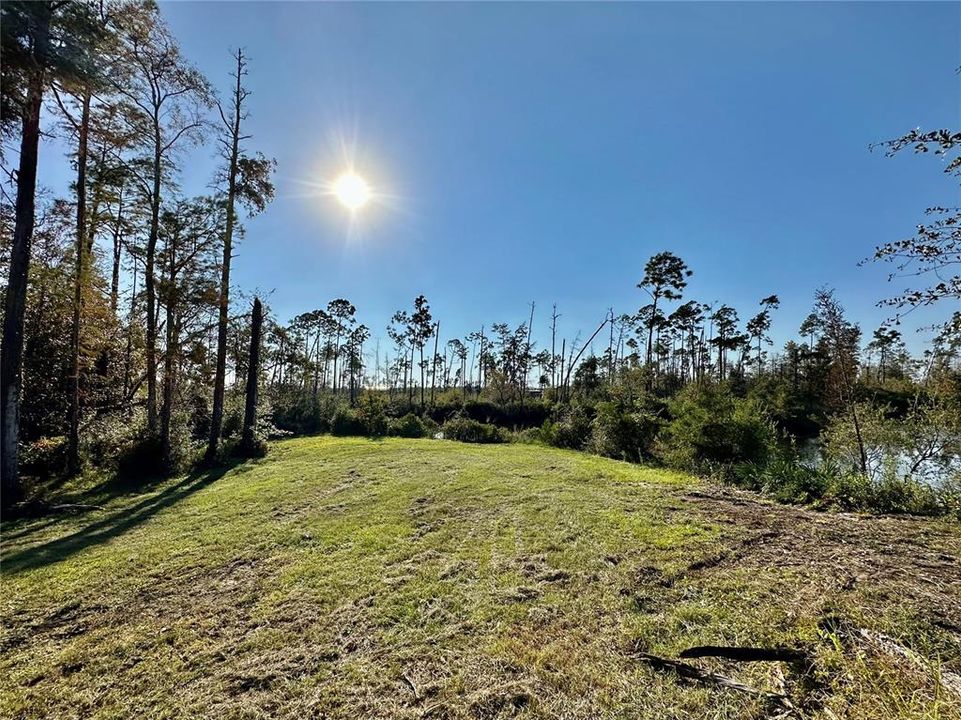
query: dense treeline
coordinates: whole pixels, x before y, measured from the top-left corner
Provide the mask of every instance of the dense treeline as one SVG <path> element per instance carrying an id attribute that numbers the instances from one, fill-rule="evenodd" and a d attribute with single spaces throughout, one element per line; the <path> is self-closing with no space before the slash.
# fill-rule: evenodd
<path id="1" fill-rule="evenodd" d="M 596 326 L 572 337 L 558 334 L 558 305 L 547 313 L 532 302 L 519 325 L 493 321 L 460 338 L 442 332 L 440 314 L 421 294 L 372 332 L 351 300 L 338 298 L 283 323 L 268 313 L 251 338 L 250 302 L 231 287 L 230 264 L 246 218 L 265 210 L 273 197 L 273 161 L 248 148 L 248 57 L 237 49 L 231 76 L 213 83 L 188 62 L 152 2 L 4 2 L 2 127 L 5 175 L 0 242 L 5 275 L 2 374 L 3 505 L 8 508 L 39 488 L 28 482 L 104 467 L 136 475 L 177 472 L 198 461 L 216 462 L 235 450 L 258 454 L 270 434 L 323 432 L 413 436 L 435 435 L 475 442 L 514 440 L 543 442 L 631 460 L 660 462 L 772 491 L 786 500 L 829 500 L 842 506 L 926 512 L 957 512 L 961 421 L 961 313 L 931 331 L 931 344 L 921 357 L 909 356 L 897 320 L 912 308 L 961 300 L 961 217 L 956 209 L 933 208 L 915 237 L 877 247 L 874 260 L 891 263 L 893 277 L 936 278 L 887 300 L 895 320 L 867 335 L 846 317 L 831 290 L 816 291 L 812 312 L 778 352 L 771 337 L 781 301 L 776 294 L 760 297 L 753 309 L 703 303 L 687 294 L 693 269 L 670 250 L 653 255 L 639 274 L 639 307 L 603 313 Z M 58 136 L 68 148 L 74 179 L 68 198 L 51 196 L 35 173 L 41 134 Z M 890 154 L 906 148 L 949 156 L 948 175 L 959 175 L 961 133 L 916 131 L 885 145 Z M 199 152 L 219 158 L 210 196 L 184 197 L 177 184 L 182 162 Z M 819 460 L 806 457 L 817 439 Z"/>
<path id="2" fill-rule="evenodd" d="M 78 473 L 83 464 L 130 454 L 149 470 L 174 472 L 192 460 L 190 442 L 200 424 L 205 425 L 209 459 L 217 456 L 222 432 L 228 356 L 237 372 L 239 341 L 230 328 L 230 261 L 234 239 L 243 234 L 242 218 L 264 210 L 273 197 L 272 161 L 246 148 L 247 91 L 244 84 L 248 63 L 243 51 L 235 51 L 233 72 L 222 100 L 209 80 L 185 59 L 153 2 L 62 1 L 3 3 L 3 106 L 4 162 L 11 152 L 6 142 L 19 139 L 16 172 L 9 171 L 3 199 L 3 250 L 8 271 L 5 296 L 2 390 L 3 505 L 8 506 L 22 499 L 21 471 Z M 49 198 L 36 176 L 40 134 L 57 135 L 68 148 L 75 175 L 69 198 Z M 184 197 L 179 190 L 180 165 L 189 153 L 216 153 L 220 161 L 210 196 Z M 44 455 L 63 456 L 52 467 Z"/>
<path id="3" fill-rule="evenodd" d="M 284 326 L 273 324 L 267 336 L 265 378 L 274 432 L 418 436 L 436 435 L 473 442 L 531 441 L 593 452 L 634 462 L 658 462 L 773 491 L 787 501 L 831 501 L 843 507 L 958 513 L 961 439 L 961 337 L 957 321 L 941 327 L 923 357 L 911 357 L 897 328 L 880 327 L 868 339 L 847 319 L 832 290 L 817 290 L 812 312 L 780 352 L 773 352 L 769 334 L 778 297 L 761 298 L 757 313 L 742 324 L 731 306 L 710 307 L 684 298 L 681 280 L 692 275 L 682 260 L 667 252 L 652 257 L 641 284 L 653 302 L 631 315 L 609 314 L 587 341 L 560 341 L 561 353 L 539 351 L 530 331 L 535 316 L 515 327 L 499 322 L 462 338 L 443 340 L 426 298 L 418 296 L 412 312 L 398 311 L 387 328 L 394 347 L 368 354 L 362 349 L 368 330 L 355 322 L 353 305 L 339 299 Z M 658 278 L 663 267 L 673 268 L 669 296 Z"/>

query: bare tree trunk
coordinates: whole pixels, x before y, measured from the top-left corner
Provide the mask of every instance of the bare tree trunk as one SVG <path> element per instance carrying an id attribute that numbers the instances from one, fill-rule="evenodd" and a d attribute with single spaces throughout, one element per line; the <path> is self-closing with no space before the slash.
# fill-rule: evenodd
<path id="1" fill-rule="evenodd" d="M 178 318 L 179 294 L 176 286 L 177 278 L 177 237 L 173 233 L 168 249 L 170 266 L 169 271 L 167 296 L 165 300 L 165 330 L 166 350 L 164 354 L 164 370 L 162 386 L 161 425 L 162 465 L 166 471 L 173 471 L 175 464 L 171 435 L 172 431 L 172 417 L 176 386 L 176 375 L 179 362 L 179 345 Z"/>
<path id="2" fill-rule="evenodd" d="M 424 342 L 423 340 L 419 346 L 419 353 L 420 361 L 419 365 L 420 369 L 420 400 L 421 410 L 423 411 L 425 404 L 425 366 L 423 354 Z"/>
<path id="3" fill-rule="evenodd" d="M 113 250 L 110 303 L 111 309 L 111 313 L 116 316 L 118 306 L 119 294 L 119 286 L 122 252 L 122 223 L 123 201 L 123 186 L 121 186 L 118 201 L 117 219 L 114 227 L 113 238 Z"/>
<path id="4" fill-rule="evenodd" d="M 576 356 L 572 357 L 567 368 L 567 373 L 565 377 L 565 385 L 569 386 L 570 377 L 573 367 L 581 356 L 608 322 L 608 320 L 605 316 L 605 319 L 598 327 L 583 346 Z M 573 345 L 572 347 L 572 354 L 573 352 Z"/>
<path id="5" fill-rule="evenodd" d="M 658 296 L 654 294 L 651 315 L 649 319 L 648 336 L 646 351 L 646 364 L 650 365 L 652 361 L 652 348 L 654 328 L 657 308 Z"/>
<path id="6" fill-rule="evenodd" d="M 562 351 L 560 357 L 559 380 L 563 384 L 566 350 L 566 338 L 562 338 Z M 562 384 L 560 388 L 559 399 L 564 400 L 565 390 Z"/>
<path id="7" fill-rule="evenodd" d="M 134 262 L 134 268 L 130 308 L 128 320 L 127 336 L 125 354 L 124 379 L 124 392 L 123 396 L 126 400 L 130 395 L 130 391 L 132 355 L 132 331 L 134 319 L 136 312 L 136 298 L 137 266 Z"/>
<path id="8" fill-rule="evenodd" d="M 414 377 L 413 378 L 415 344 L 412 340 L 411 347 L 409 370 L 409 377 L 408 398 L 409 406 L 413 409 L 413 399 Z"/>
<path id="9" fill-rule="evenodd" d="M 229 298 L 230 267 L 232 251 L 232 241 L 235 219 L 236 186 L 242 114 L 244 61 L 242 50 L 236 50 L 236 85 L 234 89 L 234 113 L 230 130 L 230 154 L 229 158 L 226 221 L 223 242 L 223 255 L 221 269 L 221 278 L 218 302 L 218 334 L 217 351 L 210 433 L 206 454 L 208 460 L 215 458 L 221 434 L 224 404 Z"/>
<path id="10" fill-rule="evenodd" d="M 610 323 L 609 346 L 609 381 L 612 386 L 614 383 L 614 367 L 615 363 L 614 352 L 614 313 L 613 308 L 610 308 Z"/>
<path id="11" fill-rule="evenodd" d="M 559 316 L 556 312 L 557 306 L 554 302 L 552 312 L 551 341 L 551 386 L 556 387 L 556 321 Z"/>
<path id="12" fill-rule="evenodd" d="M 435 337 L 434 350 L 431 365 L 431 385 L 430 398 L 431 404 L 433 407 L 435 400 L 435 391 L 436 369 L 437 352 L 438 348 L 440 323 L 439 320 L 435 326 Z"/>
<path id="13" fill-rule="evenodd" d="M 15 225 L 12 240 L 9 278 L 6 292 L 2 347 L 0 351 L 0 403 L 2 410 L 0 433 L 0 502 L 3 508 L 8 508 L 22 499 L 22 489 L 19 479 L 18 455 L 19 417 L 23 344 L 23 330 L 31 244 L 34 227 L 37 160 L 40 134 L 40 116 L 45 79 L 42 69 L 35 69 L 29 77 L 23 113 L 15 211 Z M 42 15 L 42 25 L 37 30 L 39 48 L 45 53 L 49 29 L 49 12 Z"/>
<path id="14" fill-rule="evenodd" d="M 248 365 L 244 422 L 243 426 L 242 445 L 245 451 L 251 451 L 256 445 L 255 431 L 258 403 L 258 388 L 260 357 L 261 334 L 263 315 L 262 305 L 259 298 L 254 298 L 251 322 L 251 335 Z"/>
<path id="15" fill-rule="evenodd" d="M 479 376 L 478 397 L 484 388 L 484 354 L 485 344 L 484 327 L 482 324 L 480 339 L 480 350 L 478 372 Z"/>
<path id="16" fill-rule="evenodd" d="M 333 365 L 332 388 L 334 395 L 336 396 L 338 388 L 338 373 L 337 369 L 338 365 L 338 359 L 340 352 L 340 346 L 339 342 L 340 338 L 340 334 L 338 330 L 333 348 Z"/>
<path id="17" fill-rule="evenodd" d="M 156 376 L 157 358 L 157 328 L 155 272 L 156 248 L 159 232 L 159 222 L 162 161 L 162 140 L 160 132 L 160 116 L 156 112 L 153 119 L 154 127 L 154 148 L 151 205 L 151 215 L 145 256 L 146 338 L 145 347 L 147 382 L 147 417 L 148 431 L 154 433 L 157 429 L 157 380 Z"/>
<path id="18" fill-rule="evenodd" d="M 91 95 L 88 87 L 84 89 L 81 101 L 82 108 L 78 131 L 77 167 L 76 190 L 76 247 L 73 313 L 71 332 L 71 363 L 69 401 L 69 422 L 67 456 L 67 471 L 71 476 L 79 471 L 80 379 L 80 339 L 82 318 L 83 290 L 86 272 L 85 263 L 87 252 L 86 217 L 86 177 Z"/>

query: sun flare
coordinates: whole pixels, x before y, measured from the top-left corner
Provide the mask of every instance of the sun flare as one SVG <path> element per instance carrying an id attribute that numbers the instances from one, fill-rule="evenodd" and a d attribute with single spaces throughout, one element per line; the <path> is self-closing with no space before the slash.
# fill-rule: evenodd
<path id="1" fill-rule="evenodd" d="M 351 211 L 356 211 L 365 205 L 371 199 L 371 188 L 364 179 L 352 171 L 347 171 L 337 178 L 333 186 L 333 192 L 339 202 Z"/>

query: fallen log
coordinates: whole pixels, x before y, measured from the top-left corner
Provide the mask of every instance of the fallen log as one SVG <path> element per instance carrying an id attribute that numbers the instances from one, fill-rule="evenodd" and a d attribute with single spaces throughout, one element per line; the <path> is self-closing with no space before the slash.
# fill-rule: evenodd
<path id="1" fill-rule="evenodd" d="M 765 691 L 739 682 L 729 677 L 703 670 L 690 664 L 645 653 L 638 652 L 634 654 L 638 659 L 656 670 L 664 672 L 672 672 L 684 680 L 707 685 L 711 685 L 744 693 L 764 700 L 771 704 L 791 713 L 797 713 L 796 707 L 787 695 Z"/>
<path id="2" fill-rule="evenodd" d="M 730 660 L 746 662 L 763 661 L 799 662 L 807 661 L 809 657 L 805 651 L 800 649 L 779 647 L 768 648 L 764 647 L 697 646 L 684 650 L 679 654 L 680 658 L 690 659 L 708 657 L 718 657 Z"/>

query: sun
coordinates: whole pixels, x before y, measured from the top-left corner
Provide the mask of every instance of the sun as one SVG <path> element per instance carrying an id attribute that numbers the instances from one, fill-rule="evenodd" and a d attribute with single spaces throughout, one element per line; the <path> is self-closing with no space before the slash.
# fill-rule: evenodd
<path id="1" fill-rule="evenodd" d="M 352 212 L 358 210 L 366 204 L 371 198 L 372 193 L 369 185 L 363 178 L 352 171 L 347 171 L 338 177 L 333 186 L 333 192 L 339 202 Z"/>

